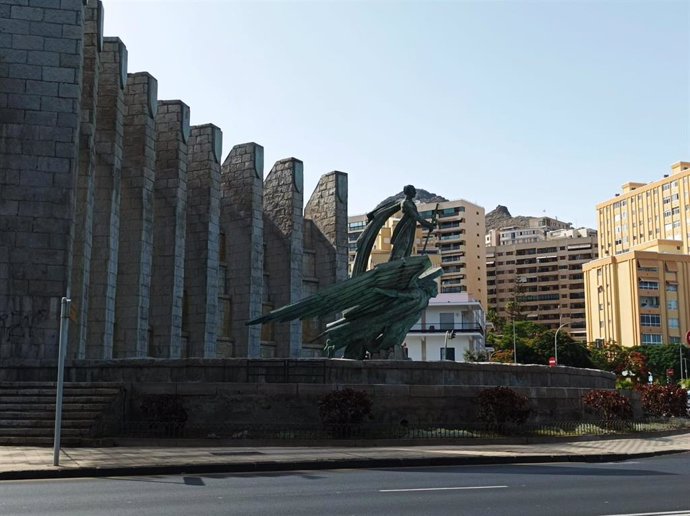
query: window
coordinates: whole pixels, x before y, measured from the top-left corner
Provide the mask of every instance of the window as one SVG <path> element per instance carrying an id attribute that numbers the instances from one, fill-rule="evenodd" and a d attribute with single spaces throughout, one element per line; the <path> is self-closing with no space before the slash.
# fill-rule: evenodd
<path id="1" fill-rule="evenodd" d="M 440 329 L 445 331 L 454 329 L 454 313 L 440 313 Z"/>
<path id="2" fill-rule="evenodd" d="M 642 296 L 640 299 L 640 306 L 643 308 L 658 308 L 659 306 L 659 297 L 657 296 Z"/>
<path id="3" fill-rule="evenodd" d="M 440 350 L 440 359 L 443 360 L 448 360 L 455 361 L 455 348 L 453 347 L 442 347 Z"/>
<path id="4" fill-rule="evenodd" d="M 656 314 L 641 314 L 640 318 L 641 326 L 646 327 L 661 327 L 661 320 L 660 315 Z"/>
<path id="5" fill-rule="evenodd" d="M 642 344 L 647 345 L 658 345 L 662 343 L 662 335 L 658 334 L 642 334 Z"/>
<path id="6" fill-rule="evenodd" d="M 678 318 L 669 318 L 668 321 L 668 327 L 671 328 L 675 329 L 679 328 L 679 322 Z"/>
<path id="7" fill-rule="evenodd" d="M 677 283 L 673 283 L 667 282 L 666 287 L 666 291 L 669 292 L 676 292 L 678 291 L 678 287 Z"/>
<path id="8" fill-rule="evenodd" d="M 640 281 L 640 283 L 639 288 L 643 290 L 658 290 L 659 288 L 659 283 L 656 281 Z"/>

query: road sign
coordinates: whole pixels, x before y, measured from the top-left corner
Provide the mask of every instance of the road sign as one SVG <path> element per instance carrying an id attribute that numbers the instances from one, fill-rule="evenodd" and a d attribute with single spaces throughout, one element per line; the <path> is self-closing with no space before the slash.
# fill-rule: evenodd
<path id="1" fill-rule="evenodd" d="M 672 377 L 673 377 L 675 373 L 673 368 L 668 368 L 666 372 L 667 376 Z"/>
<path id="2" fill-rule="evenodd" d="M 686 347 L 690 347 L 690 330 L 686 333 L 685 337 L 685 341 L 684 344 Z"/>
<path id="3" fill-rule="evenodd" d="M 549 366 L 551 367 L 555 367 L 557 364 L 556 358 L 554 357 L 550 357 L 549 360 Z"/>

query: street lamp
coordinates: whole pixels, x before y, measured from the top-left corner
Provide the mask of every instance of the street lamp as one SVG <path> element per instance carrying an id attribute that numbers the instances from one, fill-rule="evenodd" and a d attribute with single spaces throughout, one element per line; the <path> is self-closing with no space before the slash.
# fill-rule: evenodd
<path id="1" fill-rule="evenodd" d="M 558 352 L 557 339 L 559 331 L 564 327 L 570 324 L 567 322 L 562 324 L 561 324 L 556 331 L 554 338 L 554 356 L 556 365 L 558 365 Z"/>

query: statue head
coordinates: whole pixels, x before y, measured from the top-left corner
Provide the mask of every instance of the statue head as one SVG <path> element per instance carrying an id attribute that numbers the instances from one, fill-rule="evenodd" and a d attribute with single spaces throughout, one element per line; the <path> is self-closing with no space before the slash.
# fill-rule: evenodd
<path id="1" fill-rule="evenodd" d="M 416 190 L 414 186 L 412 185 L 406 185 L 403 190 L 403 192 L 406 197 L 413 198 L 416 196 Z"/>

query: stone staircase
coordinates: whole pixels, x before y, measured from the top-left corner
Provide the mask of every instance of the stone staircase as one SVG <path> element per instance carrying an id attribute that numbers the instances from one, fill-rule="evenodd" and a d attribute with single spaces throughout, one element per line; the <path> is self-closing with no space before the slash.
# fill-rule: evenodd
<path id="1" fill-rule="evenodd" d="M 0 382 L 0 445 L 53 445 L 54 429 L 56 386 L 55 382 Z M 86 382 L 73 383 L 69 382 L 64 386 L 61 437 L 61 444 L 74 446 L 96 436 L 103 424 L 108 420 L 116 422 L 121 420 L 124 388 L 119 384 Z"/>

